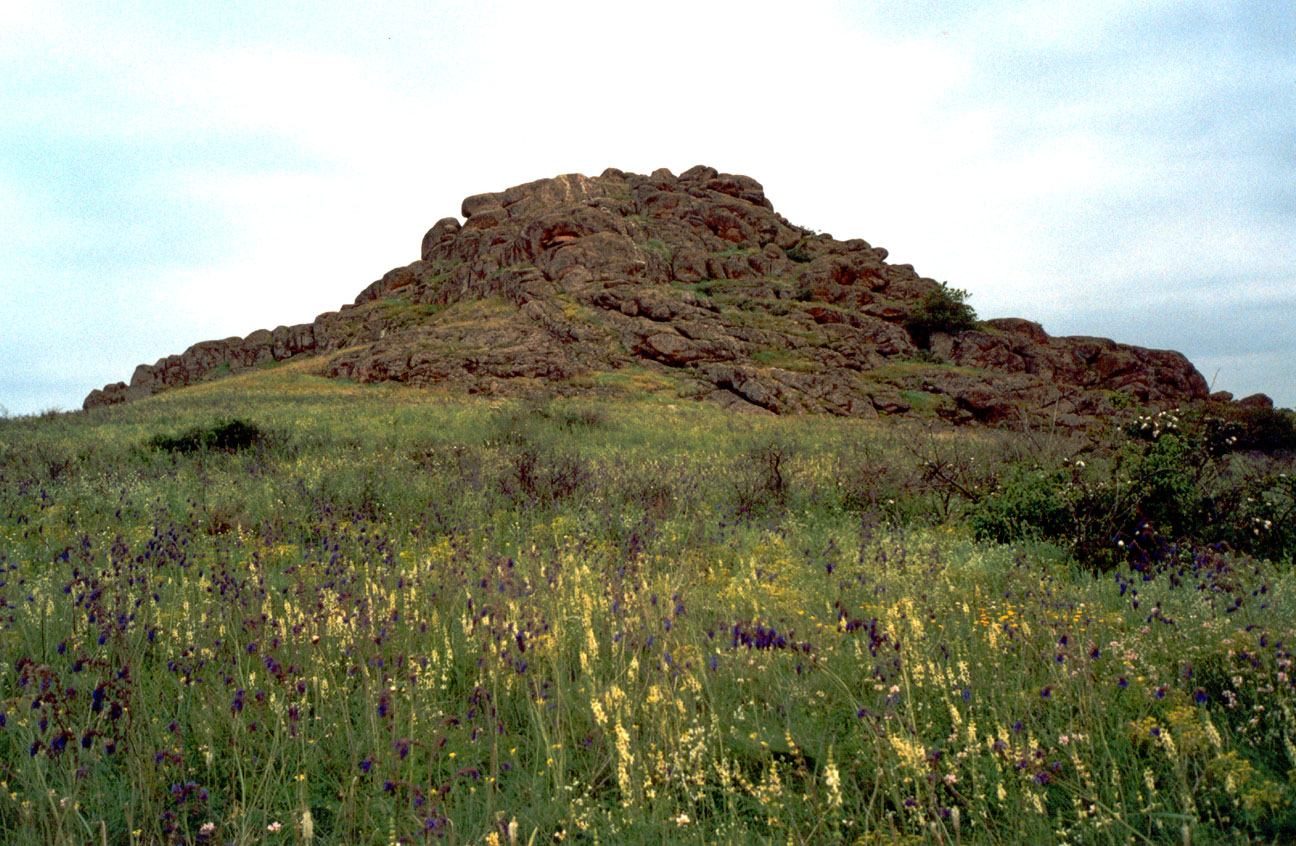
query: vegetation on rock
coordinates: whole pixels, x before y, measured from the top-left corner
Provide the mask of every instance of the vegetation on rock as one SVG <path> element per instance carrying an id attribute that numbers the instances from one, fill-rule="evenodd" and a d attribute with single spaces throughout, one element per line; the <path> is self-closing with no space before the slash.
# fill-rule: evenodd
<path id="1" fill-rule="evenodd" d="M 918 347 L 924 350 L 929 348 L 932 334 L 938 332 L 954 334 L 975 328 L 977 324 L 975 311 L 966 302 L 969 292 L 951 287 L 941 281 L 936 288 L 926 293 L 910 314 L 905 324 Z"/>

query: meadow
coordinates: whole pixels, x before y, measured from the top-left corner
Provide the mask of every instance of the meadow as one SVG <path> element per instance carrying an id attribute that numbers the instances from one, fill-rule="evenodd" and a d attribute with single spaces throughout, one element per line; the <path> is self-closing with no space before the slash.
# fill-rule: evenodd
<path id="1" fill-rule="evenodd" d="M 286 364 L 95 412 L 0 420 L 0 842 L 17 844 L 1012 843 L 1286 843 L 1296 830 L 1295 495 L 1291 454 L 1247 442 L 1257 425 L 1131 410 L 1091 442 L 1049 432 L 948 431 L 932 424 L 738 416 L 654 390 L 645 373 L 599 399 L 503 400 L 322 380 Z"/>

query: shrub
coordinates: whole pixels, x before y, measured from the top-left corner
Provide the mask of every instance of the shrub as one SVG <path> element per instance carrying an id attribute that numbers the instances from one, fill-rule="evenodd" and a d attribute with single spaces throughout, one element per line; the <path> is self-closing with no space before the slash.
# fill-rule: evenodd
<path id="1" fill-rule="evenodd" d="M 609 425 L 606 411 L 591 405 L 564 403 L 551 400 L 532 400 L 503 409 L 492 416 L 486 430 L 485 446 L 547 442 L 565 432 L 582 432 L 600 429 Z"/>
<path id="2" fill-rule="evenodd" d="M 1225 408 L 1220 416 L 1211 416 L 1204 419 L 1205 433 L 1210 449 L 1218 455 L 1228 452 L 1257 452 L 1267 454 L 1296 453 L 1296 413 L 1282 409 L 1237 407 L 1230 406 Z"/>
<path id="3" fill-rule="evenodd" d="M 156 435 L 147 442 L 148 446 L 157 450 L 185 454 L 211 451 L 236 452 L 246 450 L 264 443 L 269 439 L 268 433 L 253 423 L 238 418 L 218 422 L 208 427 L 194 427 L 179 435 Z"/>
<path id="4" fill-rule="evenodd" d="M 1062 495 L 1063 485 L 1058 473 L 1038 470 L 1013 473 L 989 496 L 977 505 L 970 520 L 974 533 L 980 538 L 1005 543 L 1024 538 L 1055 539 L 1066 535 L 1073 525 L 1072 510 Z"/>
<path id="5" fill-rule="evenodd" d="M 931 335 L 937 332 L 955 333 L 976 327 L 976 317 L 975 310 L 965 302 L 970 293 L 964 290 L 952 288 L 942 281 L 937 288 L 928 293 L 910 313 L 905 325 L 917 345 L 924 350 L 929 347 Z"/>
<path id="6" fill-rule="evenodd" d="M 608 425 L 607 414 L 602 410 L 592 406 L 577 406 L 562 408 L 552 413 L 552 417 L 561 427 L 572 430 L 603 428 Z"/>
<path id="7" fill-rule="evenodd" d="M 833 485 L 832 495 L 841 507 L 849 511 L 892 515 L 897 511 L 898 503 L 905 499 L 906 467 L 869 443 L 854 445 L 851 451 L 840 457 L 837 471 L 829 477 Z"/>
<path id="8" fill-rule="evenodd" d="M 773 505 L 781 505 L 786 502 L 789 491 L 788 464 L 795 452 L 794 445 L 780 439 L 773 439 L 753 447 L 738 463 L 735 469 L 732 483 L 738 512 L 749 512 Z"/>
<path id="9" fill-rule="evenodd" d="M 1236 551 L 1283 561 L 1296 554 L 1296 480 L 1285 463 L 1258 455 L 1244 468 L 1239 457 L 1219 454 L 1218 428 L 1209 420 L 1183 418 L 1171 412 L 1139 417 L 1121 430 L 1120 440 L 1103 461 L 1011 474 L 974 507 L 971 524 L 977 537 L 1005 543 L 1030 537 L 1068 544 L 1076 560 L 1090 569 L 1106 571 L 1126 560 L 1138 564 L 1171 562 L 1178 546 L 1224 545 Z"/>
<path id="10" fill-rule="evenodd" d="M 591 475 L 587 466 L 579 457 L 564 451 L 527 442 L 510 444 L 504 451 L 504 467 L 499 478 L 500 491 L 517 507 L 550 506 L 576 496 L 590 481 Z"/>

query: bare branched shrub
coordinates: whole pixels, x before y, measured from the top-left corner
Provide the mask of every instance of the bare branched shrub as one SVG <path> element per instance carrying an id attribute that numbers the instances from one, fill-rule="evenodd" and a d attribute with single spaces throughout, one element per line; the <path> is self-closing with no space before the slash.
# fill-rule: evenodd
<path id="1" fill-rule="evenodd" d="M 671 485 L 659 480 L 637 480 L 626 488 L 625 495 L 627 500 L 643 508 L 645 514 L 653 519 L 660 520 L 668 515 L 676 500 L 676 495 Z"/>
<path id="2" fill-rule="evenodd" d="M 532 443 L 526 442 L 508 447 L 504 454 L 504 465 L 499 478 L 500 491 L 518 506 L 546 506 L 571 499 L 590 482 L 590 473 L 584 462 L 576 456 L 560 450 L 542 447 Z"/>
<path id="3" fill-rule="evenodd" d="M 244 505 L 240 502 L 229 500 L 221 500 L 206 508 L 201 527 L 203 532 L 208 535 L 222 535 L 232 531 L 237 532 L 246 528 L 249 523 L 249 519 Z"/>
<path id="4" fill-rule="evenodd" d="M 752 448 L 737 463 L 734 469 L 732 480 L 735 504 L 739 512 L 747 512 L 786 504 L 790 488 L 789 464 L 796 451 L 795 446 L 785 440 L 771 439 Z"/>
<path id="5" fill-rule="evenodd" d="M 481 486 L 483 463 L 482 449 L 471 445 L 457 444 L 435 444 L 413 450 L 410 454 L 410 459 L 427 471 L 438 475 L 455 477 L 475 488 Z"/>
<path id="6" fill-rule="evenodd" d="M 934 429 L 928 429 L 924 434 L 907 441 L 905 447 L 913 463 L 912 475 L 909 481 L 910 495 L 921 499 L 930 515 L 938 522 L 949 521 L 964 504 L 976 504 L 994 483 L 996 468 L 986 451 L 976 449 L 970 439 Z"/>
<path id="7" fill-rule="evenodd" d="M 831 477 L 836 486 L 835 495 L 841 506 L 849 510 L 863 512 L 896 513 L 907 494 L 907 485 L 912 472 L 898 461 L 895 456 L 889 455 L 875 443 L 867 442 L 855 445 L 841 456 L 838 471 Z"/>

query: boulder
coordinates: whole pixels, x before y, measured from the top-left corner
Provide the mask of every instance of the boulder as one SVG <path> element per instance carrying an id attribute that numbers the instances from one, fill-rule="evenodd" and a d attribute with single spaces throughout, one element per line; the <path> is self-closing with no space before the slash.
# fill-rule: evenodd
<path id="1" fill-rule="evenodd" d="M 1270 397 L 1263 393 L 1254 393 L 1236 401 L 1237 405 L 1244 408 L 1267 409 L 1272 409 L 1274 405 L 1273 401 Z"/>
<path id="2" fill-rule="evenodd" d="M 422 240 L 420 254 L 424 262 L 436 258 L 436 249 L 443 243 L 454 238 L 461 230 L 461 226 L 456 217 L 447 217 L 440 220 L 427 232 Z"/>

